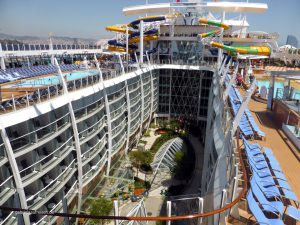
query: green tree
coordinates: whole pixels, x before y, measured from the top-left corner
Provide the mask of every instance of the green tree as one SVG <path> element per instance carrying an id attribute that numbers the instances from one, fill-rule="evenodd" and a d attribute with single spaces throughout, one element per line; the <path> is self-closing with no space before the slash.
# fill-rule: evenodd
<path id="1" fill-rule="evenodd" d="M 92 201 L 90 206 L 90 210 L 89 210 L 91 215 L 103 216 L 104 215 L 109 215 L 113 208 L 113 202 L 109 199 L 103 198 L 105 197 L 101 197 Z M 91 222 L 93 224 L 99 224 L 103 225 L 109 222 L 108 220 L 102 220 L 92 219 Z"/>
<path id="2" fill-rule="evenodd" d="M 180 126 L 178 121 L 174 119 L 172 119 L 169 124 L 170 128 L 172 131 L 176 131 L 177 132 L 179 130 Z"/>
<path id="3" fill-rule="evenodd" d="M 137 177 L 140 168 L 142 164 L 150 164 L 152 160 L 152 156 L 150 151 L 143 151 L 137 150 L 139 151 L 133 151 L 129 153 L 129 156 L 132 163 L 137 169 Z"/>

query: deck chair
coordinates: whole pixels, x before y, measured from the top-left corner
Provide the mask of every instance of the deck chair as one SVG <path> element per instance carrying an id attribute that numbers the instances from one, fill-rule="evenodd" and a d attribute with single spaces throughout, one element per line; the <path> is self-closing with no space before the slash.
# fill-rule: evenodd
<path id="1" fill-rule="evenodd" d="M 250 210 L 253 215 L 256 219 L 257 220 L 257 224 L 266 225 L 284 225 L 284 224 L 281 218 L 281 215 L 276 213 L 275 214 L 279 218 L 275 219 L 270 219 L 266 217 L 263 211 L 266 211 L 262 209 L 261 209 L 257 202 L 255 201 L 252 190 L 249 190 L 249 191 L 247 195 L 247 202 Z M 252 216 L 248 219 L 250 220 L 250 219 Z"/>
<path id="2" fill-rule="evenodd" d="M 286 214 L 298 221 L 300 221 L 300 209 L 298 209 L 293 206 L 288 206 L 287 209 Z"/>

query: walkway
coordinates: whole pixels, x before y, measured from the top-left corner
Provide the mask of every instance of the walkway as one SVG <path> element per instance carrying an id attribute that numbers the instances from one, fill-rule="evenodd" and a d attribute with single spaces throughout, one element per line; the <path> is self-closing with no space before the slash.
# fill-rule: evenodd
<path id="1" fill-rule="evenodd" d="M 266 110 L 266 104 L 260 103 L 255 101 L 251 99 L 248 106 L 255 120 L 260 127 L 262 131 L 266 133 L 266 141 L 257 141 L 260 145 L 264 147 L 268 147 L 272 149 L 275 156 L 279 162 L 282 169 L 298 199 L 300 199 L 300 163 L 295 155 L 294 155 L 297 150 L 289 140 L 281 129 L 281 128 L 276 125 L 272 116 L 272 112 Z"/>

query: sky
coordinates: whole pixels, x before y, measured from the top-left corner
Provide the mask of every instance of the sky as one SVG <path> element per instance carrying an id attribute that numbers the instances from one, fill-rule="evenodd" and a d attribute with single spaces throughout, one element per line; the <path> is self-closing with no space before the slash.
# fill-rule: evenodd
<path id="1" fill-rule="evenodd" d="M 105 26 L 109 25 L 127 23 L 133 20 L 135 17 L 125 17 L 122 13 L 123 7 L 135 5 L 144 4 L 146 0 L 0 0 L 0 33 L 19 35 L 46 36 L 50 33 L 55 36 L 65 36 L 97 39 L 113 35 L 105 31 Z M 267 12 L 263 14 L 248 13 L 247 18 L 250 25 L 250 31 L 280 32 L 280 37 L 279 44 L 285 44 L 287 34 L 295 35 L 300 42 L 300 0 L 249 0 L 249 2 L 258 2 L 267 3 L 269 8 Z M 166 2 L 170 2 L 170 0 L 148 0 L 149 3 Z M 240 1 L 238 0 L 227 0 L 230 1 Z M 238 13 L 233 16 L 238 16 Z"/>

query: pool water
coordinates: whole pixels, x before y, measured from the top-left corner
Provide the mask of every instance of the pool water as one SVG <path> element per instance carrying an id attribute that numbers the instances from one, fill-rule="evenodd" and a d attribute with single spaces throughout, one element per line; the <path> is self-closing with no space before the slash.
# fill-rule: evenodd
<path id="1" fill-rule="evenodd" d="M 17 83 L 5 86 L 6 87 L 11 87 L 9 88 L 18 87 L 28 87 L 45 86 L 49 86 L 59 84 L 61 80 L 60 81 L 60 76 L 57 74 L 55 74 L 51 76 L 37 78 L 28 80 L 23 80 Z M 91 75 L 95 75 L 99 72 L 96 70 L 87 70 L 85 71 L 77 71 L 70 73 L 66 73 L 62 75 L 66 78 L 67 82 L 68 81 L 80 79 Z"/>
<path id="2" fill-rule="evenodd" d="M 280 93 L 280 91 L 283 92 L 284 86 L 284 82 L 282 81 L 275 81 L 274 92 L 274 97 L 276 97 L 277 89 Z M 259 89 L 260 90 L 262 86 L 265 86 L 269 91 L 269 87 L 270 81 L 268 80 L 258 80 L 257 78 L 256 83 L 257 81 L 257 85 Z M 296 89 L 294 89 L 292 96 L 293 99 L 300 99 L 300 90 Z"/>

